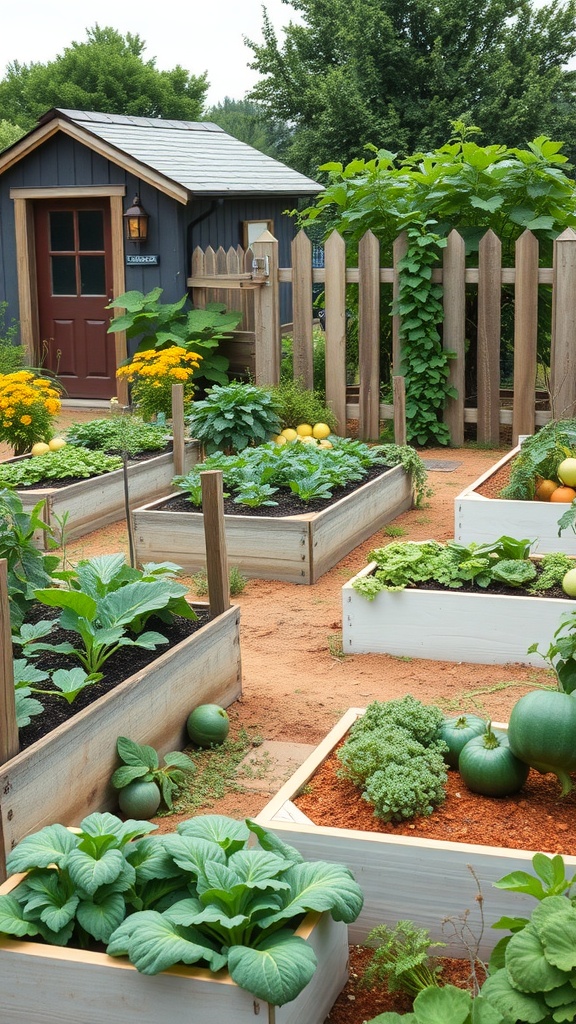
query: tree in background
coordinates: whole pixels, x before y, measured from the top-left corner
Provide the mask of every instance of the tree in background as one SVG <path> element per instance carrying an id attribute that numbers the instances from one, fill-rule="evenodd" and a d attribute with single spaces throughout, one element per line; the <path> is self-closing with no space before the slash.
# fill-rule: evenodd
<path id="1" fill-rule="evenodd" d="M 530 0 L 329 0 L 289 0 L 304 22 L 288 24 L 282 46 L 265 12 L 262 45 L 247 41 L 254 54 L 252 66 L 263 76 L 250 95 L 274 117 L 294 127 L 293 139 L 286 153 L 288 163 L 309 175 L 328 159 L 348 162 L 368 143 L 403 154 L 441 146 L 452 121 L 459 118 L 480 127 L 486 140 L 505 137 L 511 145 L 520 145 L 541 134 L 564 140 L 571 159 L 576 157 L 576 73 L 563 67 L 576 53 L 576 0 L 555 0 L 547 6 L 534 8 Z"/>
<path id="2" fill-rule="evenodd" d="M 143 53 L 147 45 L 139 36 L 127 33 L 125 37 L 111 27 L 96 26 L 87 30 L 87 41 L 79 43 L 74 42 L 56 59 L 45 64 L 39 63 L 21 64 L 16 61 L 8 65 L 7 73 L 0 83 L 0 108 L 5 119 L 27 131 L 34 127 L 39 117 L 52 107 L 91 110 L 127 115 L 171 118 L 195 121 L 200 119 L 208 85 L 206 74 L 194 76 L 179 65 L 169 71 L 160 71 L 155 66 L 155 59 L 144 60 Z"/>
<path id="3" fill-rule="evenodd" d="M 223 102 L 217 104 L 207 110 L 204 119 L 215 123 L 233 137 L 276 159 L 282 159 L 291 134 L 286 123 L 278 120 L 271 115 L 264 106 L 248 99 L 236 100 L 226 97 Z"/>
<path id="4" fill-rule="evenodd" d="M 13 124 L 7 120 L 1 119 L 0 122 L 0 152 L 18 140 L 24 133 L 23 129 L 18 124 Z"/>

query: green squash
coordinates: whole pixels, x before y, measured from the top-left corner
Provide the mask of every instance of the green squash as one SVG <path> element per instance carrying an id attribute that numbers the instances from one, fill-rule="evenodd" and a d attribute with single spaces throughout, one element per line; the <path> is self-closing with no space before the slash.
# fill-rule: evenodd
<path id="1" fill-rule="evenodd" d="M 227 738 L 229 730 L 229 719 L 226 711 L 221 706 L 214 704 L 206 704 L 199 706 L 192 711 L 187 720 L 187 730 L 190 740 L 196 745 L 202 748 L 206 748 L 223 743 Z"/>
<path id="2" fill-rule="evenodd" d="M 120 790 L 118 796 L 118 804 L 124 815 L 128 818 L 133 818 L 137 820 L 148 819 L 154 816 L 160 805 L 161 799 L 161 793 L 157 784 L 153 781 L 146 782 L 137 779 L 127 785 Z"/>
<path id="3" fill-rule="evenodd" d="M 494 733 L 489 723 L 485 733 L 472 738 L 463 748 L 459 757 L 458 768 L 463 781 L 470 790 L 485 796 L 500 797 L 511 795 L 519 791 L 526 780 L 530 767 L 513 754 L 510 748 L 507 736 L 502 732 Z"/>
<path id="4" fill-rule="evenodd" d="M 448 747 L 448 751 L 443 754 L 446 763 L 452 768 L 457 769 L 460 752 L 469 740 L 476 736 L 480 735 L 486 731 L 486 721 L 475 714 L 464 714 L 457 717 L 445 718 L 438 730 L 436 738 L 443 741 Z"/>
<path id="5" fill-rule="evenodd" d="M 561 797 L 567 795 L 573 787 L 569 772 L 576 771 L 576 698 L 560 691 L 537 690 L 529 692 L 518 700 L 512 709 L 509 722 L 508 733 L 510 748 L 517 757 L 541 773 L 555 773 L 562 787 Z"/>

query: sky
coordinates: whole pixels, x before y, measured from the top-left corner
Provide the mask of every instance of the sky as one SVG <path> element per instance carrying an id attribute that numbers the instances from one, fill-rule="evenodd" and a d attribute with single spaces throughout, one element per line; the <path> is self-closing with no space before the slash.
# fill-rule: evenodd
<path id="1" fill-rule="evenodd" d="M 177 5 L 163 5 L 131 0 L 98 0 L 97 5 L 81 0 L 15 0 L 4 12 L 0 34 L 0 78 L 4 77 L 8 63 L 16 60 L 22 64 L 51 61 L 73 42 L 86 41 L 86 29 L 97 23 L 100 27 L 111 26 L 124 35 L 129 31 L 140 36 L 147 44 L 143 59 L 156 58 L 156 68 L 167 71 L 179 64 L 192 74 L 199 75 L 206 71 L 210 85 L 207 97 L 207 106 L 221 102 L 226 97 L 241 99 L 260 77 L 246 66 L 252 58 L 252 51 L 244 45 L 243 37 L 247 36 L 256 42 L 262 41 L 262 6 L 266 8 L 277 33 L 291 20 L 297 20 L 293 8 L 279 0 L 194 0 Z"/>

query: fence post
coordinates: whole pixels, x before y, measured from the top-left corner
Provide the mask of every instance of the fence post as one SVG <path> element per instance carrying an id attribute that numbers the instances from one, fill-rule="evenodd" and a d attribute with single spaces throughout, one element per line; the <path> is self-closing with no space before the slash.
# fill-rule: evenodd
<path id="1" fill-rule="evenodd" d="M 293 376 L 295 380 L 300 380 L 305 388 L 312 390 L 314 386 L 313 363 L 313 339 L 312 244 L 304 231 L 300 230 L 291 243 L 292 273 L 293 335 Z"/>
<path id="2" fill-rule="evenodd" d="M 407 441 L 406 412 L 405 405 L 405 378 L 402 376 L 395 375 L 392 377 L 393 391 L 393 416 L 394 440 L 397 445 L 405 445 Z"/>
<path id="3" fill-rule="evenodd" d="M 172 384 L 172 425 L 173 447 L 173 459 L 174 475 L 179 476 L 183 475 L 185 470 L 185 431 L 184 408 L 184 388 L 183 384 Z"/>
<path id="4" fill-rule="evenodd" d="M 513 387 L 514 391 L 512 442 L 516 446 L 519 436 L 533 434 L 535 429 L 535 389 L 537 365 L 538 305 L 538 277 L 539 247 L 538 240 L 529 230 L 525 230 L 515 244 L 515 266 L 514 369 Z"/>
<path id="5" fill-rule="evenodd" d="M 358 337 L 359 355 L 359 436 L 361 440 L 373 440 L 379 438 L 380 428 L 379 408 L 380 402 L 380 248 L 378 238 L 369 230 L 360 240 L 358 256 L 359 268 L 359 333 Z"/>
<path id="6" fill-rule="evenodd" d="M 392 373 L 397 375 L 401 373 L 401 367 L 402 359 L 400 333 L 401 318 L 398 314 L 394 312 L 398 298 L 399 290 L 399 277 L 398 264 L 402 258 L 406 255 L 408 247 L 407 232 L 402 232 L 396 239 L 393 244 L 393 287 L 392 291 L 393 303 L 392 330 Z"/>
<path id="7" fill-rule="evenodd" d="M 344 238 L 334 229 L 325 243 L 325 306 L 326 400 L 337 420 L 336 433 L 346 436 L 346 255 Z"/>
<path id="8" fill-rule="evenodd" d="M 574 298 L 576 291 L 576 234 L 573 228 L 568 228 L 554 241 L 552 330 L 551 347 L 550 398 L 553 419 L 570 418 L 576 416 L 576 305 Z"/>
<path id="9" fill-rule="evenodd" d="M 255 259 L 268 260 L 269 275 L 265 283 L 255 290 L 255 381 L 257 385 L 278 384 L 280 377 L 281 345 L 279 305 L 278 258 L 278 242 L 266 229 L 252 245 Z"/>
<path id="10" fill-rule="evenodd" d="M 501 283 L 501 242 L 491 229 L 481 239 L 479 249 L 478 298 L 477 383 L 477 440 L 482 443 L 498 444 L 500 427 L 500 377 Z"/>
<path id="11" fill-rule="evenodd" d="M 454 358 L 450 360 L 448 384 L 456 389 L 458 398 L 447 398 L 443 415 L 443 419 L 450 433 L 450 441 L 453 446 L 460 447 L 464 442 L 465 356 L 465 241 L 456 230 L 452 230 L 448 237 L 443 259 L 443 303 L 444 311 L 443 334 L 443 350 L 455 353 Z"/>
<path id="12" fill-rule="evenodd" d="M 19 752 L 19 743 L 16 717 L 10 613 L 9 605 L 7 563 L 7 559 L 0 559 L 0 765 L 9 760 Z"/>
<path id="13" fill-rule="evenodd" d="M 223 474 L 220 470 L 202 471 L 200 476 L 202 495 L 202 505 L 206 552 L 206 565 L 210 612 L 212 617 L 220 615 L 230 607 L 230 596 L 227 551 L 223 507 Z"/>

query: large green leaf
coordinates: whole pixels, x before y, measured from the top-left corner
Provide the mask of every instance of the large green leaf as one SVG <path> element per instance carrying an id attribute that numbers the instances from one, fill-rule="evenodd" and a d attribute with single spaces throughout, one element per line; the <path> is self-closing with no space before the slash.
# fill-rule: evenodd
<path id="1" fill-rule="evenodd" d="M 230 853 L 245 846 L 250 834 L 246 824 L 241 821 L 234 821 L 223 815 L 203 815 L 189 820 L 178 825 L 177 832 L 185 836 L 194 836 L 217 844 Z"/>
<path id="2" fill-rule="evenodd" d="M 79 839 L 61 824 L 55 824 L 43 828 L 38 832 L 26 837 L 7 856 L 7 870 L 9 874 L 26 871 L 35 867 L 47 867 L 52 864 L 60 865 L 69 853 L 78 846 Z"/>
<path id="3" fill-rule="evenodd" d="M 115 929 L 119 926 L 124 919 L 126 912 L 126 906 L 123 896 L 119 893 L 112 892 L 107 894 L 104 898 L 95 902 L 91 900 L 84 900 L 80 902 L 77 912 L 77 918 L 80 925 L 97 941 L 108 942 Z"/>
<path id="4" fill-rule="evenodd" d="M 164 607 L 170 598 L 170 589 L 162 580 L 150 582 L 139 581 L 129 584 L 107 594 L 98 604 L 98 619 L 104 627 L 124 625 L 129 625 L 132 621 L 145 613 Z"/>
<path id="5" fill-rule="evenodd" d="M 96 615 L 97 605 L 96 601 L 91 597 L 78 591 L 71 591 L 58 588 L 47 588 L 34 591 L 36 599 L 50 607 L 57 607 L 70 610 L 82 617 L 92 621 Z"/>
<path id="6" fill-rule="evenodd" d="M 181 872 L 165 848 L 161 838 L 145 837 L 127 851 L 127 859 L 135 868 L 138 882 L 146 880 L 170 878 L 179 876 Z"/>
<path id="7" fill-rule="evenodd" d="M 18 937 L 32 936 L 38 934 L 38 928 L 35 922 L 24 919 L 24 908 L 19 902 L 15 896 L 10 895 L 0 895 L 0 933 L 14 935 Z"/>
<path id="8" fill-rule="evenodd" d="M 226 864 L 226 855 L 220 846 L 208 840 L 188 835 L 180 835 L 167 835 L 162 839 L 166 850 L 173 857 L 176 864 L 185 871 L 189 872 L 196 877 L 204 875 L 205 867 L 208 862 Z"/>
<path id="9" fill-rule="evenodd" d="M 258 998 L 279 1006 L 294 999 L 310 981 L 316 968 L 316 957 L 310 946 L 301 938 L 286 930 L 280 930 L 267 937 L 255 948 L 239 945 L 231 946 L 228 952 L 228 968 L 231 976 L 238 985 Z"/>
<path id="10" fill-rule="evenodd" d="M 548 1018 L 549 1010 L 542 998 L 535 995 L 529 995 L 514 988 L 508 979 L 507 972 L 503 968 L 487 978 L 482 987 L 481 994 L 489 1003 L 502 1013 L 507 1023 L 513 1024 L 517 1021 L 521 1021 L 527 1024 L 538 1024 Z"/>
<path id="11" fill-rule="evenodd" d="M 283 920 L 288 920 L 309 910 L 330 911 L 334 920 L 350 923 L 357 919 L 363 905 L 363 894 L 351 873 L 344 865 L 320 862 L 304 863 L 291 866 L 283 875 L 283 881 L 288 882 L 291 891 L 285 896 L 284 907 L 280 911 L 262 919 L 260 923 L 263 928 Z"/>
<path id="12" fill-rule="evenodd" d="M 112 936 L 107 951 L 110 955 L 121 955 L 126 952 L 134 965 L 141 973 L 153 975 L 178 963 L 192 964 L 205 959 L 213 971 L 217 971 L 226 965 L 226 957 L 213 948 L 208 940 L 197 929 L 183 928 L 174 924 L 162 915 L 154 911 L 146 911 L 132 915 Z"/>
<path id="13" fill-rule="evenodd" d="M 127 766 L 145 766 L 149 768 L 157 768 L 159 764 L 158 754 L 152 746 L 146 745 L 141 745 L 134 741 L 124 736 L 119 736 L 117 740 L 117 750 L 120 757 Z"/>
<path id="14" fill-rule="evenodd" d="M 519 991 L 534 993 L 546 992 L 562 985 L 566 979 L 565 974 L 547 960 L 542 942 L 532 922 L 521 931 L 513 935 L 506 949 L 505 960 L 507 971 L 511 982 Z"/>
<path id="15" fill-rule="evenodd" d="M 250 918 L 242 914 L 237 914 L 231 917 L 222 910 L 212 905 L 204 907 L 200 901 L 192 898 L 179 901 L 163 912 L 166 919 L 178 925 L 186 926 L 197 926 L 203 923 L 217 924 L 227 931 L 241 927 L 249 923 Z"/>
<path id="16" fill-rule="evenodd" d="M 116 880 L 123 870 L 124 860 L 122 852 L 117 849 L 108 849 L 100 859 L 95 859 L 83 850 L 77 849 L 70 853 L 67 862 L 67 867 L 72 881 L 85 893 L 92 896 L 101 885 L 110 883 Z"/>
<path id="17" fill-rule="evenodd" d="M 533 912 L 531 921 L 542 943 L 547 961 L 562 971 L 571 972 L 576 966 L 576 910 L 567 898 L 560 896 L 552 896 L 543 901 Z"/>
<path id="18" fill-rule="evenodd" d="M 55 871 L 46 870 L 30 874 L 21 888 L 26 894 L 26 913 L 35 918 L 39 917 L 52 932 L 58 933 L 74 918 L 79 901 L 79 897 L 71 891 L 70 886 L 64 883 L 61 875 Z"/>
<path id="19" fill-rule="evenodd" d="M 132 841 L 137 837 L 145 835 L 157 829 L 156 825 L 144 820 L 127 819 L 123 821 L 116 816 L 108 812 L 95 812 L 82 820 L 80 827 L 86 834 L 94 837 L 99 836 L 114 836 L 120 846 Z"/>
<path id="20" fill-rule="evenodd" d="M 413 1008 L 418 1024 L 464 1024 L 468 1020 L 472 1005 L 472 1000 L 469 992 L 450 986 L 442 988 L 431 987 L 423 990 L 416 997 Z"/>

